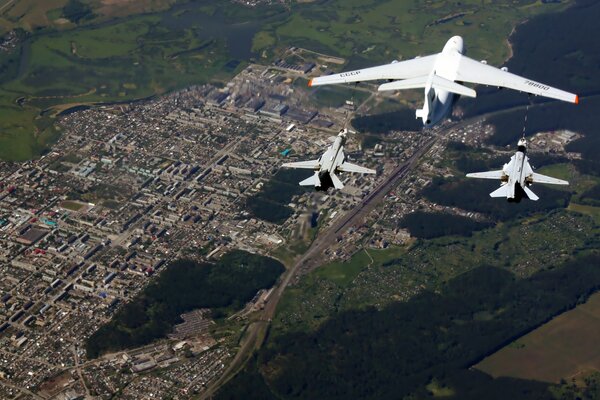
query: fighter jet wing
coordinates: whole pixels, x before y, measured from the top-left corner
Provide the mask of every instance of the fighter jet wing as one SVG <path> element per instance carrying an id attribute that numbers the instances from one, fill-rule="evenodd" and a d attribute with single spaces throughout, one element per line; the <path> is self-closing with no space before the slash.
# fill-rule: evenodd
<path id="1" fill-rule="evenodd" d="M 314 78 L 310 80 L 308 86 L 315 86 L 376 80 L 392 80 L 405 79 L 423 76 L 428 76 L 434 67 L 437 54 L 429 56 L 417 58 L 369 68 L 345 72 L 338 74 Z"/>
<path id="2" fill-rule="evenodd" d="M 375 174 L 376 172 L 375 170 L 359 166 L 351 163 L 345 162 L 343 162 L 339 167 L 338 165 L 337 169 L 342 172 L 351 172 L 365 174 Z"/>
<path id="3" fill-rule="evenodd" d="M 461 55 L 457 71 L 456 81 L 467 82 L 492 86 L 506 87 L 511 89 L 533 94 L 573 103 L 578 103 L 579 100 L 577 95 L 519 76 Z"/>
<path id="4" fill-rule="evenodd" d="M 465 176 L 471 178 L 492 179 L 498 180 L 500 179 L 504 176 L 504 172 L 501 170 L 497 170 L 495 171 L 480 172 L 474 173 L 469 173 Z"/>
<path id="5" fill-rule="evenodd" d="M 537 173 L 534 172 L 532 176 L 533 182 L 534 183 L 556 184 L 557 185 L 567 185 L 570 183 L 567 181 L 547 176 Z"/>
<path id="6" fill-rule="evenodd" d="M 313 160 L 309 161 L 305 161 L 288 163 L 283 164 L 282 167 L 294 168 L 301 169 L 315 169 L 315 170 L 320 168 L 320 164 L 319 160 Z"/>

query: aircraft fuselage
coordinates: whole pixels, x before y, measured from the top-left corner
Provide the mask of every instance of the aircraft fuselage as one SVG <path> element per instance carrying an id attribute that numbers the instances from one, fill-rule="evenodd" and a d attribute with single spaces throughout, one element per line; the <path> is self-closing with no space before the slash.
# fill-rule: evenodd
<path id="1" fill-rule="evenodd" d="M 452 108 L 458 97 L 458 95 L 439 88 L 428 85 L 425 89 L 425 100 L 423 109 L 426 113 L 422 116 L 424 127 L 431 127 L 443 119 L 450 115 Z M 448 40 L 441 53 L 437 57 L 434 69 L 432 73 L 453 82 L 456 78 L 461 55 L 466 54 L 463 38 L 459 36 L 455 36 Z"/>

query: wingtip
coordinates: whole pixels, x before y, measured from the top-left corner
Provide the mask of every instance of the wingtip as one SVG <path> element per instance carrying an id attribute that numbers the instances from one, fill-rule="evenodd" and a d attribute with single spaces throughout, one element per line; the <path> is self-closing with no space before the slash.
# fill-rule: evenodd
<path id="1" fill-rule="evenodd" d="M 308 82 L 308 87 L 312 87 L 313 81 L 313 79 L 310 79 Z"/>
<path id="2" fill-rule="evenodd" d="M 575 100 L 574 102 L 575 104 L 579 104 L 579 96 L 577 95 L 575 96 Z"/>

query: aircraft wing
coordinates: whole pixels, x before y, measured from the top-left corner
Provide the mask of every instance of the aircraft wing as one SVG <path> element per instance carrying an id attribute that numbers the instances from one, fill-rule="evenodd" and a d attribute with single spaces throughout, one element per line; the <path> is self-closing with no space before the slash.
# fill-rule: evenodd
<path id="1" fill-rule="evenodd" d="M 492 179 L 499 180 L 504 176 L 504 172 L 501 170 L 498 170 L 494 171 L 480 172 L 474 173 L 470 173 L 465 176 L 471 178 Z"/>
<path id="2" fill-rule="evenodd" d="M 338 170 L 342 172 L 351 172 L 365 174 L 375 174 L 376 172 L 375 170 L 359 166 L 351 163 L 345 162 L 343 163 L 337 167 Z"/>
<path id="3" fill-rule="evenodd" d="M 579 100 L 577 95 L 558 89 L 549 86 L 511 73 L 480 62 L 472 59 L 465 56 L 461 56 L 457 72 L 456 81 L 467 82 L 492 86 L 506 87 L 515 90 L 560 100 L 577 104 Z"/>
<path id="4" fill-rule="evenodd" d="M 313 160 L 309 161 L 305 161 L 288 163 L 283 164 L 282 167 L 294 168 L 301 169 L 311 169 L 315 170 L 320 168 L 320 164 L 319 160 Z"/>
<path id="5" fill-rule="evenodd" d="M 437 55 L 430 56 L 422 57 L 369 68 L 345 72 L 338 74 L 314 78 L 310 80 L 308 86 L 315 86 L 376 80 L 392 80 L 407 79 L 422 76 L 428 76 L 433 69 Z"/>
<path id="6" fill-rule="evenodd" d="M 563 180 L 547 176 L 537 173 L 534 172 L 532 176 L 533 182 L 534 183 L 556 184 L 557 185 L 569 185 L 568 181 Z"/>

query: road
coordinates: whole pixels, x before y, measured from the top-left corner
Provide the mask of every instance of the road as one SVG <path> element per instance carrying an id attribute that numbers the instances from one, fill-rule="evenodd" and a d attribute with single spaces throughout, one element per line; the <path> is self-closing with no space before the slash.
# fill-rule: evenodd
<path id="1" fill-rule="evenodd" d="M 317 257 L 351 226 L 361 224 L 364 217 L 377 206 L 397 183 L 412 171 L 419 161 L 436 142 L 452 130 L 467 126 L 479 120 L 486 119 L 493 116 L 522 109 L 526 109 L 529 105 L 518 105 L 475 116 L 444 126 L 436 132 L 434 137 L 422 143 L 406 161 L 395 168 L 393 172 L 358 204 L 350 211 L 338 219 L 325 231 L 321 233 L 311 246 L 294 264 L 284 275 L 279 283 L 274 289 L 269 300 L 266 304 L 259 321 L 251 324 L 248 328 L 239 350 L 234 359 L 225 370 L 221 377 L 212 383 L 199 399 L 211 399 L 217 390 L 239 372 L 257 349 L 261 347 L 281 297 L 292 280 L 298 276 L 300 272 L 309 271 L 319 266 L 320 262 L 312 264 L 311 261 Z M 544 107 L 554 102 L 546 102 L 531 105 L 530 108 L 537 107 Z"/>
<path id="2" fill-rule="evenodd" d="M 210 399 L 215 394 L 216 390 L 234 376 L 245 364 L 256 349 L 260 348 L 280 300 L 285 290 L 292 280 L 309 265 L 312 259 L 318 256 L 335 241 L 338 236 L 351 226 L 361 224 L 364 217 L 380 203 L 393 187 L 415 167 L 420 159 L 442 135 L 437 134 L 432 138 L 426 141 L 404 162 L 395 168 L 391 174 L 350 211 L 338 219 L 324 232 L 320 234 L 303 256 L 295 262 L 293 266 L 287 270 L 282 279 L 272 293 L 263 311 L 259 321 L 252 323 L 248 328 L 239 350 L 234 359 L 225 370 L 221 377 L 212 383 L 208 389 L 201 395 L 200 399 Z M 315 263 L 313 268 L 320 264 Z"/>

